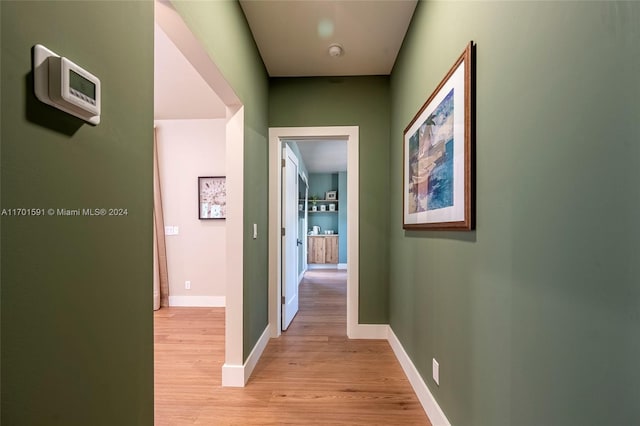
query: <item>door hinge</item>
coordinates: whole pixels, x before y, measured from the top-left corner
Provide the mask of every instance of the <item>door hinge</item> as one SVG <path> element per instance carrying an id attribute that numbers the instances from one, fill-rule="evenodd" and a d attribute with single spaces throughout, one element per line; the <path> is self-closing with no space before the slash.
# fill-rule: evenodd
<path id="1" fill-rule="evenodd" d="M 281 236 L 285 236 L 285 228 L 283 228 L 285 227 L 281 228 Z"/>
<path id="2" fill-rule="evenodd" d="M 281 159 L 281 166 L 284 168 L 286 165 L 286 161 L 285 159 Z"/>
<path id="3" fill-rule="evenodd" d="M 285 297 L 286 296 L 281 296 L 281 304 L 284 304 L 282 305 L 286 304 Z"/>

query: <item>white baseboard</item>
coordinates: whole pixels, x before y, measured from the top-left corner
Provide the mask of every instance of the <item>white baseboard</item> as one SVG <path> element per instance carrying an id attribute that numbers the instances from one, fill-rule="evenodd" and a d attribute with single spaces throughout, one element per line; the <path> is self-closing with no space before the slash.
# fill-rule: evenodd
<path id="1" fill-rule="evenodd" d="M 309 264 L 308 266 L 308 270 L 312 270 L 331 269 L 336 269 L 338 268 L 338 264 Z"/>
<path id="2" fill-rule="evenodd" d="M 450 426 L 450 423 L 430 391 L 422 377 L 404 349 L 391 327 L 388 327 L 388 340 L 393 350 L 417 396 L 431 422 L 435 426 Z"/>
<path id="3" fill-rule="evenodd" d="M 338 263 L 337 269 L 342 270 L 347 270 L 347 263 Z"/>
<path id="4" fill-rule="evenodd" d="M 387 324 L 358 324 L 351 327 L 348 331 L 348 337 L 351 339 L 380 339 L 387 340 L 389 327 Z"/>
<path id="5" fill-rule="evenodd" d="M 271 333 L 270 326 L 267 326 L 256 344 L 247 359 L 243 365 L 232 365 L 225 363 L 222 368 L 222 386 L 229 387 L 244 387 L 249 379 L 255 367 L 270 339 Z"/>
<path id="6" fill-rule="evenodd" d="M 304 274 L 306 270 L 304 270 L 299 274 L 298 279 L 298 286 L 302 280 L 304 276 Z"/>
<path id="7" fill-rule="evenodd" d="M 222 367 L 222 386 L 229 387 L 245 387 L 244 374 L 244 365 L 232 365 L 225 363 Z"/>
<path id="8" fill-rule="evenodd" d="M 226 300 L 225 296 L 169 296 L 169 306 L 172 307 L 226 307 Z"/>

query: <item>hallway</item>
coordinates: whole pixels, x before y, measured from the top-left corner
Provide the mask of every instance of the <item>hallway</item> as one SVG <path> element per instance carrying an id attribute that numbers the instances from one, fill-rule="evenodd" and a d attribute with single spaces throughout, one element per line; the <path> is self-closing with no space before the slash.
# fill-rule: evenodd
<path id="1" fill-rule="evenodd" d="M 299 287 L 300 309 L 288 331 L 279 338 L 270 341 L 245 388 L 221 388 L 220 371 L 224 356 L 224 310 L 220 308 L 165 308 L 155 313 L 155 425 L 220 425 L 273 424 L 372 425 L 379 424 L 430 425 L 428 420 L 388 343 L 382 340 L 349 340 L 346 336 L 346 271 L 317 270 L 308 272 Z"/>

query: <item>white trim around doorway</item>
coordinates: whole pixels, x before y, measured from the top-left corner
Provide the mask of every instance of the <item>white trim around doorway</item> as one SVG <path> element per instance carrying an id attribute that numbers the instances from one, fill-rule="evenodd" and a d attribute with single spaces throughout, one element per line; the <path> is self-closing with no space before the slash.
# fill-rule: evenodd
<path id="1" fill-rule="evenodd" d="M 347 208 L 348 212 L 347 229 L 347 254 L 349 265 L 347 272 L 347 337 L 352 338 L 378 338 L 379 333 L 370 333 L 368 329 L 373 326 L 359 324 L 358 316 L 359 302 L 359 161 L 359 126 L 337 126 L 335 127 L 278 127 L 269 129 L 269 289 L 269 322 L 273 337 L 279 337 L 281 328 L 281 314 L 278 301 L 282 298 L 280 285 L 282 272 L 280 259 L 281 247 L 280 230 L 281 226 L 281 198 L 280 183 L 282 170 L 280 166 L 282 157 L 281 144 L 283 140 L 322 139 L 347 139 L 347 189 L 348 193 Z"/>

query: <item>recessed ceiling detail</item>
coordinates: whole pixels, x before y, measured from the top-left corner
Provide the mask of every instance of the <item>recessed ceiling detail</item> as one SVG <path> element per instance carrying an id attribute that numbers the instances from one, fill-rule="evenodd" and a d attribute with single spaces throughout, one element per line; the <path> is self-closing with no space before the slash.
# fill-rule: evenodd
<path id="1" fill-rule="evenodd" d="M 328 0 L 239 0 L 268 73 L 271 77 L 321 76 L 387 75 L 391 72 L 417 3 L 417 0 L 364 0 L 360 1 Z M 337 58 L 327 53 L 328 45 L 340 44 L 345 54 Z"/>

